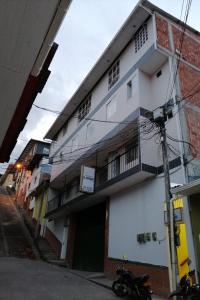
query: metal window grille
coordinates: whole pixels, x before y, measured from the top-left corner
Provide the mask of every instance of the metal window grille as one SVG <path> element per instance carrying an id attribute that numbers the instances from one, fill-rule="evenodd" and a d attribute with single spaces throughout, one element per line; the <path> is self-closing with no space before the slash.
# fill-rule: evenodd
<path id="1" fill-rule="evenodd" d="M 84 119 L 85 116 L 88 115 L 89 112 L 91 107 L 91 95 L 83 101 L 79 107 L 78 112 L 78 118 L 79 122 L 83 119 Z"/>
<path id="2" fill-rule="evenodd" d="M 120 74 L 120 64 L 119 59 L 111 68 L 108 73 L 108 89 L 109 89 L 118 81 Z"/>
<path id="3" fill-rule="evenodd" d="M 135 52 L 136 54 L 148 39 L 148 35 L 147 24 L 145 23 L 142 27 L 137 33 L 135 36 Z"/>

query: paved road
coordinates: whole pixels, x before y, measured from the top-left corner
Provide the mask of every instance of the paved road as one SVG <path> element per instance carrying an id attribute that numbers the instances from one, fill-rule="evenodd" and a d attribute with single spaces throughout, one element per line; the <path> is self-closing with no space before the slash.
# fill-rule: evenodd
<path id="1" fill-rule="evenodd" d="M 19 214 L 14 205 L 13 201 L 4 188 L 0 187 L 0 257 L 11 256 L 24 258 L 22 257 L 33 257 L 34 255 L 32 249 L 31 241 L 27 234 L 27 230 L 24 225 Z"/>
<path id="2" fill-rule="evenodd" d="M 35 261 L 27 259 L 13 258 L 0 258 L 0 300 L 20 300 L 24 299 L 33 300 L 83 300 L 115 300 L 119 299 L 114 296 L 110 290 L 104 288 L 79 277 L 67 271 L 67 269 L 59 267 L 39 261 Z"/>
<path id="3" fill-rule="evenodd" d="M 28 259 L 32 245 L 32 241 L 28 235 L 25 227 L 18 212 L 13 204 L 13 201 L 6 191 L 0 187 L 0 300 L 20 300 L 24 299 L 33 300 L 101 300 L 115 300 L 119 299 L 110 290 L 91 282 L 73 273 L 69 270 L 49 264 L 39 260 Z M 35 251 L 34 247 L 32 250 Z"/>

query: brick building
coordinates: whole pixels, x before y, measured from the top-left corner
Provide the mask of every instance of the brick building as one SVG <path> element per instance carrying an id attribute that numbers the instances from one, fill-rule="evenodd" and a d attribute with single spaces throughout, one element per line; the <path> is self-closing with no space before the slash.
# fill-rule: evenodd
<path id="1" fill-rule="evenodd" d="M 173 117 L 166 122 L 168 136 L 171 182 L 184 184 L 200 177 L 199 166 L 199 145 L 200 133 L 198 129 L 200 121 L 199 114 L 199 83 L 200 35 L 197 31 L 147 1 L 140 1 L 124 24 L 78 89 L 64 108 L 62 116 L 58 118 L 46 134 L 46 138 L 53 140 L 50 150 L 50 158 L 52 166 L 48 206 L 46 237 L 61 258 L 65 258 L 70 267 L 93 271 L 102 271 L 112 279 L 116 266 L 125 254 L 129 261 L 128 265 L 136 274 L 149 273 L 154 292 L 167 296 L 169 289 L 166 232 L 164 222 L 164 205 L 165 193 L 162 156 L 158 130 L 147 117 L 157 108 L 173 98 Z M 189 198 L 184 199 L 184 223 L 186 224 L 189 255 L 192 261 L 192 267 L 199 269 L 197 257 L 200 253 L 194 243 L 192 233 L 193 226 L 189 210 Z M 93 193 L 85 193 L 81 171 L 84 166 L 90 167 L 89 172 L 95 171 L 94 192 L 91 186 L 86 187 Z M 193 143 L 190 147 L 181 140 Z"/>

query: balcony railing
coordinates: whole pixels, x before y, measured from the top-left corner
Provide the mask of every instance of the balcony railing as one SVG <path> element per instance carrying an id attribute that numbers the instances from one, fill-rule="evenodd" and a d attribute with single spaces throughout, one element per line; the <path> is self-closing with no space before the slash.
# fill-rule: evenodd
<path id="1" fill-rule="evenodd" d="M 124 153 L 118 156 L 107 164 L 97 172 L 97 183 L 98 185 L 108 181 L 127 171 L 132 168 L 139 164 L 138 146 L 134 146 Z"/>
<path id="2" fill-rule="evenodd" d="M 97 171 L 96 182 L 96 187 L 103 183 L 104 183 L 116 177 L 121 174 L 138 165 L 139 161 L 138 146 L 134 146 L 124 153 L 118 156 L 107 164 L 102 168 Z M 64 192 L 54 198 L 48 202 L 47 211 L 47 213 L 65 205 L 69 200 L 75 198 L 82 193 L 79 192 L 79 182 L 77 181 L 75 185 L 75 183 Z"/>

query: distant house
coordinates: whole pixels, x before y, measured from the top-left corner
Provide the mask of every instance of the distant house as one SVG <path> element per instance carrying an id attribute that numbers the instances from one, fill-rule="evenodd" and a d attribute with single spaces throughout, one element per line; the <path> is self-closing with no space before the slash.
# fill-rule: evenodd
<path id="1" fill-rule="evenodd" d="M 13 164 L 9 164 L 7 168 L 5 173 L 1 176 L 0 183 L 1 186 L 6 187 L 11 187 L 9 188 L 13 187 L 14 189 L 14 183 L 15 183 L 14 179 L 14 175 L 16 170 L 15 169 L 15 165 Z"/>
<path id="2" fill-rule="evenodd" d="M 45 142 L 32 139 L 31 139 L 26 146 L 19 157 L 15 165 L 19 164 L 19 168 L 18 168 L 15 173 L 16 191 L 16 202 L 27 208 L 29 207 L 29 202 L 27 202 L 28 198 L 27 197 L 27 192 L 29 189 L 31 182 L 32 178 L 33 180 L 32 174 L 36 166 L 39 166 L 40 162 L 43 157 L 48 157 L 49 153 L 50 144 Z M 34 182 L 38 183 L 39 177 L 38 178 L 34 178 Z"/>

